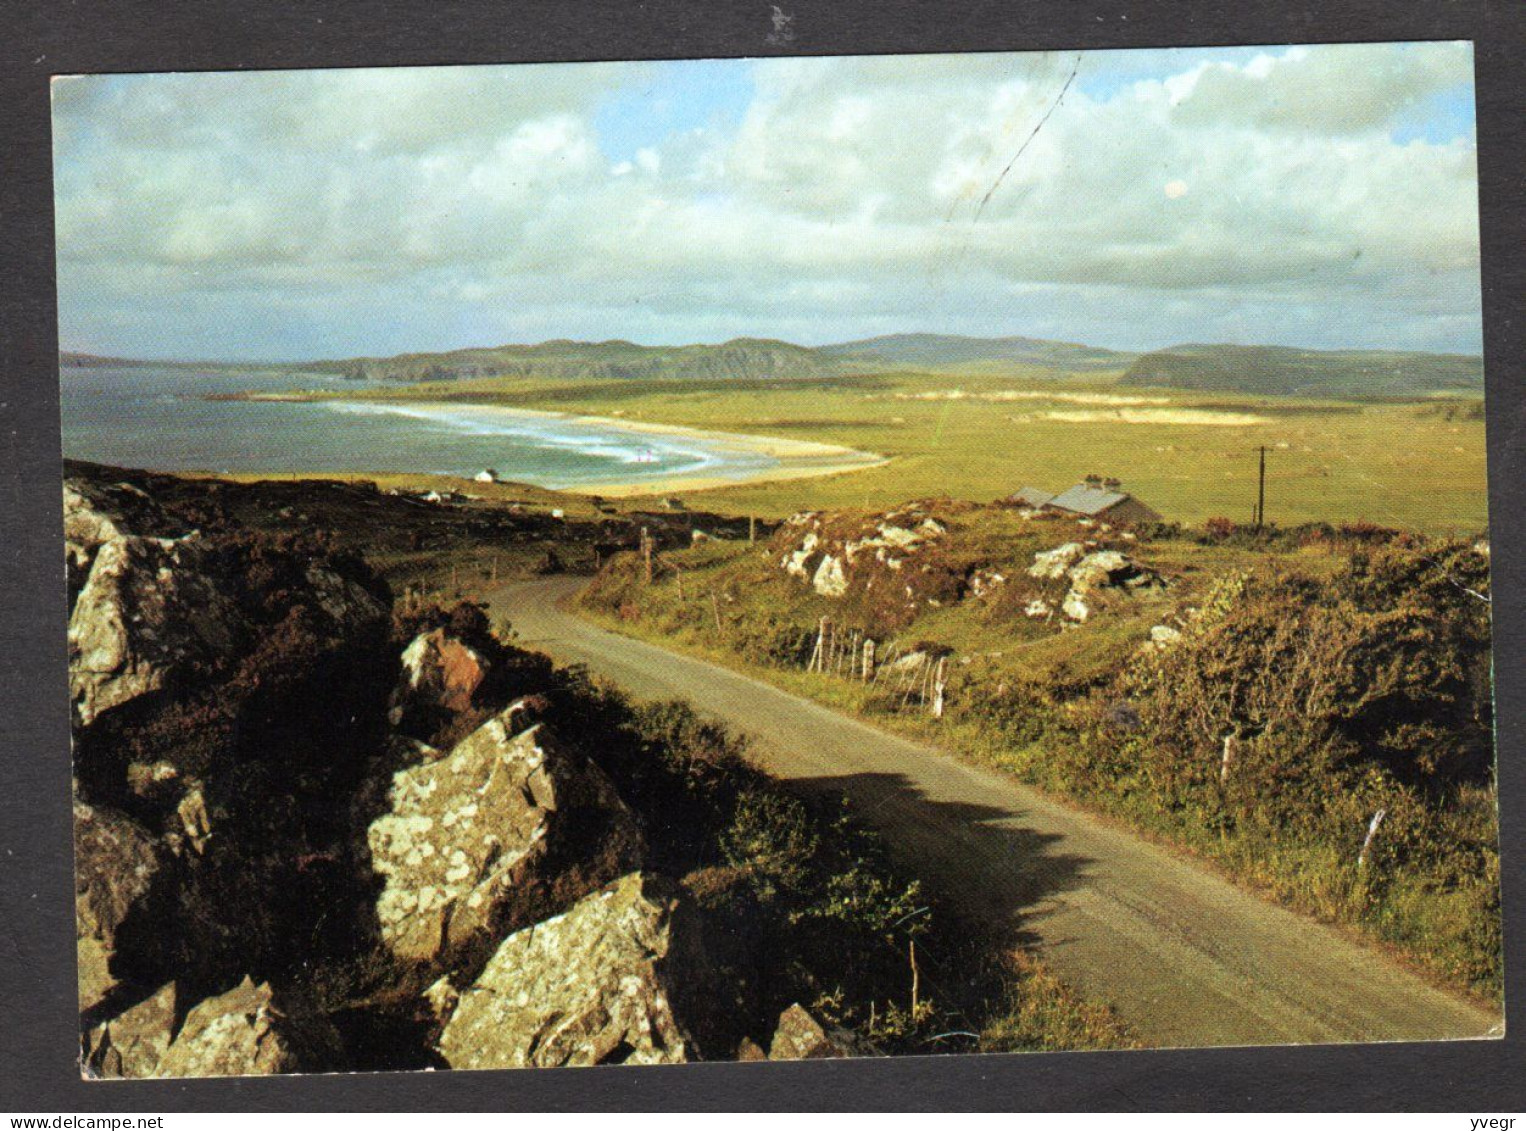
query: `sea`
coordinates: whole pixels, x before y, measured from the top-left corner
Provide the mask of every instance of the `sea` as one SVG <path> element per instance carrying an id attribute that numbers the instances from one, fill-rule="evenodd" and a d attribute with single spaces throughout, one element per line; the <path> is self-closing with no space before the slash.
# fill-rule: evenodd
<path id="1" fill-rule="evenodd" d="M 265 394 L 289 392 L 352 393 L 357 385 L 338 377 L 287 372 L 233 372 L 151 368 L 73 367 L 61 370 L 62 446 L 67 457 L 125 467 L 166 471 L 304 473 L 417 473 L 470 476 L 490 467 L 503 479 L 558 489 L 685 477 L 746 478 L 776 464 L 769 455 L 738 452 L 700 437 L 651 434 L 615 423 L 468 405 L 340 400 L 282 401 L 217 399 L 234 393 Z"/>

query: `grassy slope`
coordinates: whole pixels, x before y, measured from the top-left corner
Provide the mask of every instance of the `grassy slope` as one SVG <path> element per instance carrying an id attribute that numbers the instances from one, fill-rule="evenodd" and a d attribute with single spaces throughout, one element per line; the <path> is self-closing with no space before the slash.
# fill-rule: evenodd
<path id="1" fill-rule="evenodd" d="M 1118 476 L 1136 495 L 1170 519 L 1193 524 L 1220 515 L 1244 522 L 1255 500 L 1258 445 L 1268 445 L 1267 516 L 1279 524 L 1365 520 L 1431 532 L 1476 531 L 1486 526 L 1485 437 L 1481 413 L 1474 407 L 1429 403 L 1364 404 L 1135 389 L 1133 395 L 1170 398 L 1148 410 L 1192 409 L 1256 415 L 1266 422 L 1243 427 L 1124 422 L 1114 408 L 1056 400 L 911 399 L 959 389 L 974 394 L 1026 391 L 1051 395 L 1077 392 L 1076 383 L 1060 391 L 1044 372 L 1016 369 L 1002 376 L 879 375 L 820 382 L 567 382 L 490 379 L 389 390 L 387 396 L 503 403 L 836 443 L 891 455 L 892 462 L 879 468 L 811 480 L 738 486 L 706 492 L 705 504 L 715 509 L 779 517 L 805 507 L 890 506 L 909 498 L 946 494 L 987 501 L 1029 484 L 1059 490 L 1091 472 Z M 1050 419 L 1050 411 L 1096 415 L 1083 421 Z"/>
<path id="2" fill-rule="evenodd" d="M 1238 392 L 1270 396 L 1423 397 L 1443 392 L 1481 395 L 1483 390 L 1482 357 L 1391 351 L 1310 351 L 1281 347 L 1192 344 L 1148 353 L 1134 361 L 1120 383 L 1123 387 L 1154 386 Z"/>
<path id="3" fill-rule="evenodd" d="M 1497 964 L 1487 910 L 1477 903 L 1490 877 L 1475 877 L 1475 887 L 1449 893 L 1446 883 L 1422 870 L 1397 873 L 1380 893 L 1352 876 L 1347 848 L 1330 844 L 1323 833 L 1227 836 L 1203 813 L 1163 810 L 1138 783 L 1084 781 L 1060 769 L 1043 730 L 1015 739 L 1009 723 L 981 710 L 957 708 L 941 723 L 898 707 L 896 696 L 850 681 L 813 675 L 768 653 L 808 634 L 821 615 L 852 624 L 842 603 L 822 598 L 778 570 L 775 551 L 717 542 L 669 556 L 689 571 L 684 603 L 671 579 L 645 588 L 633 568 L 615 562 L 585 598 L 582 606 L 607 626 L 735 666 L 786 688 L 1011 772 L 1022 779 L 1078 801 L 1212 861 L 1240 882 L 1325 921 L 1351 925 L 1452 985 L 1496 992 Z M 954 665 L 949 683 L 952 703 L 995 704 L 1002 688 L 1034 683 L 1062 699 L 1107 680 L 1133 657 L 1153 625 L 1203 598 L 1217 576 L 1259 566 L 1321 579 L 1339 568 L 1338 555 L 1319 546 L 1276 551 L 1166 540 L 1141 549 L 1139 556 L 1171 580 L 1171 587 L 1116 599 L 1085 628 L 1065 633 L 972 599 L 922 613 L 882 649 L 926 640 L 947 646 L 971 662 Z M 1000 514 L 959 534 L 959 559 L 1018 562 L 1080 533 L 1068 522 L 1023 523 Z M 1455 797 L 1445 818 L 1461 827 L 1488 826 L 1481 838 L 1492 843 L 1495 801 L 1491 790 L 1469 787 Z M 711 589 L 722 594 L 726 633 L 717 637 L 707 596 Z"/>

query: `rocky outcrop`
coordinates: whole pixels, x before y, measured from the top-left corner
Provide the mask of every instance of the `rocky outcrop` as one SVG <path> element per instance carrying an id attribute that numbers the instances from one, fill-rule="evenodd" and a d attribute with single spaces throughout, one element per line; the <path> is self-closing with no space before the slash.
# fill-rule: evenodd
<path id="1" fill-rule="evenodd" d="M 71 694 L 77 725 L 88 726 L 102 713 L 143 695 L 163 689 L 199 665 L 207 665 L 233 652 L 240 639 L 240 616 L 234 603 L 210 581 L 209 562 L 193 536 L 180 540 L 128 536 L 98 546 L 87 577 L 75 601 L 68 632 Z"/>
<path id="2" fill-rule="evenodd" d="M 786 1060 L 841 1058 L 879 1054 L 847 1030 L 825 1027 L 797 1002 L 781 1015 L 771 1042 L 768 1054 L 770 1060 Z"/>
<path id="3" fill-rule="evenodd" d="M 169 537 L 158 532 L 176 529 L 176 523 L 137 488 L 125 483 L 111 488 L 79 480 L 65 483 L 66 560 L 71 580 L 71 611 L 68 634 L 71 697 L 76 727 L 89 727 L 105 712 L 152 693 L 167 691 L 225 665 L 249 646 L 256 633 L 240 603 L 246 587 L 244 578 L 228 576 L 229 567 L 196 530 Z M 389 611 L 375 595 L 355 579 L 313 562 L 301 567 L 305 600 L 330 619 L 334 633 L 340 637 L 382 625 Z"/>
<path id="4" fill-rule="evenodd" d="M 342 1065 L 343 1056 L 339 1036 L 327 1020 L 296 1003 L 281 1000 L 266 983 L 257 985 L 247 976 L 240 985 L 221 995 L 202 1002 L 189 1012 L 180 1030 L 159 1061 L 154 1074 L 163 1077 L 248 1076 L 332 1070 Z"/>
<path id="5" fill-rule="evenodd" d="M 818 559 L 817 549 L 820 542 L 820 536 L 814 531 L 807 531 L 799 543 L 788 551 L 781 560 L 781 566 L 788 574 L 803 579 L 810 579 L 813 574 L 813 565 Z M 806 521 L 812 520 L 815 516 L 811 516 Z"/>
<path id="6" fill-rule="evenodd" d="M 827 597 L 842 597 L 847 591 L 848 584 L 842 561 L 831 555 L 826 555 L 822 559 L 812 578 L 812 585 L 816 592 Z"/>
<path id="7" fill-rule="evenodd" d="M 113 1078 L 145 1078 L 154 1076 L 174 1037 L 179 1005 L 178 987 L 171 981 L 137 1004 L 90 1030 L 85 1040 L 82 1061 L 85 1071 L 90 1075 Z"/>
<path id="8" fill-rule="evenodd" d="M 146 829 L 122 814 L 76 801 L 74 805 L 77 949 L 81 1011 L 96 1007 L 120 986 L 125 976 L 119 954 L 125 950 L 135 952 L 141 964 L 156 950 L 152 935 L 163 926 L 157 921 L 163 915 L 174 880 L 168 854 Z"/>
<path id="9" fill-rule="evenodd" d="M 98 548 L 105 543 L 134 535 L 161 536 L 184 533 L 184 526 L 173 519 L 142 489 L 130 483 L 109 484 L 78 478 L 65 479 L 63 490 L 63 523 L 69 581 L 70 607 L 82 586 Z"/>
<path id="10" fill-rule="evenodd" d="M 1029 575 L 1036 578 L 1052 580 L 1064 578 L 1072 567 L 1086 554 L 1085 548 L 1079 543 L 1069 542 L 1052 549 L 1035 554 L 1033 563 L 1028 570 Z"/>
<path id="11" fill-rule="evenodd" d="M 386 881 L 376 908 L 383 940 L 395 956 L 412 963 L 451 963 L 475 943 L 493 940 L 558 910 L 639 865 L 643 845 L 635 820 L 601 770 L 558 743 L 544 724 L 513 734 L 513 706 L 463 740 L 443 759 L 406 769 L 394 775 L 389 811 L 372 823 L 368 835 L 373 867 Z"/>
<path id="12" fill-rule="evenodd" d="M 949 534 L 950 527 L 941 514 L 962 513 L 973 505 L 941 501 L 911 504 L 888 512 L 801 513 L 782 524 L 773 539 L 779 569 L 807 584 L 819 595 L 851 605 L 870 606 L 886 624 L 905 621 L 921 607 L 938 607 L 957 601 L 966 587 L 966 565 L 940 559 L 934 551 Z"/>
<path id="13" fill-rule="evenodd" d="M 1114 550 L 1092 552 L 1080 559 L 1069 571 L 1072 591 L 1084 594 L 1098 588 L 1127 585 L 1134 587 L 1146 583 L 1151 575 L 1138 567 L 1122 553 Z"/>
<path id="14" fill-rule="evenodd" d="M 1050 550 L 1036 553 L 1027 574 L 1037 579 L 1067 581 L 1070 586 L 1060 602 L 1060 610 L 1072 623 L 1086 622 L 1093 610 L 1091 597 L 1096 591 L 1109 588 L 1136 589 L 1164 584 L 1158 574 L 1139 565 L 1118 550 L 1089 549 L 1097 544 L 1069 542 Z M 1047 605 L 1040 609 L 1042 602 L 1034 600 L 1024 612 L 1034 617 L 1047 615 Z"/>
<path id="15" fill-rule="evenodd" d="M 490 662 L 482 653 L 441 628 L 419 635 L 404 650 L 401 657 L 402 669 L 389 712 L 391 724 L 409 735 L 428 737 L 444 719 L 460 715 L 478 706 L 490 673 Z"/>
<path id="16" fill-rule="evenodd" d="M 681 1005 L 701 998 L 706 975 L 695 939 L 695 926 L 674 885 L 655 876 L 633 873 L 580 901 L 568 912 L 516 933 L 504 941 L 474 984 L 464 991 L 439 1040 L 439 1051 L 454 1068 L 487 1068 L 676 1063 L 700 1056 Z"/>

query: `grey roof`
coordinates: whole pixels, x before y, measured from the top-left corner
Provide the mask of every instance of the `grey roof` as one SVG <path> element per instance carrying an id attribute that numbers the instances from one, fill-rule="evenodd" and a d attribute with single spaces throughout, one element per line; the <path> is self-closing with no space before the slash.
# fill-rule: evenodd
<path id="1" fill-rule="evenodd" d="M 1051 493 L 1035 487 L 1026 486 L 1008 497 L 1008 501 L 1035 507 L 1041 507 L 1051 502 L 1055 496 Z"/>
<path id="2" fill-rule="evenodd" d="M 1091 516 L 1099 515 L 1130 497 L 1126 493 L 1089 486 L 1085 484 L 1077 484 L 1048 501 L 1048 506 L 1068 512 Z"/>

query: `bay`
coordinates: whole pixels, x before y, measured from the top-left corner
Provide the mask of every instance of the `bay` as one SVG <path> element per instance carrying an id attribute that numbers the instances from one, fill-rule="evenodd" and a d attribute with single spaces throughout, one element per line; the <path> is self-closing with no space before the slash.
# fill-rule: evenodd
<path id="1" fill-rule="evenodd" d="M 778 463 L 773 457 L 698 436 L 656 434 L 610 422 L 485 406 L 344 400 L 211 399 L 242 393 L 265 395 L 300 391 L 353 392 L 355 384 L 336 377 L 285 372 L 228 372 L 176 369 L 92 367 L 65 369 L 61 376 L 63 450 L 67 457 L 133 468 L 221 473 L 415 473 L 468 476 L 491 467 L 504 479 L 555 488 L 689 477 L 727 479 L 758 475 Z"/>

